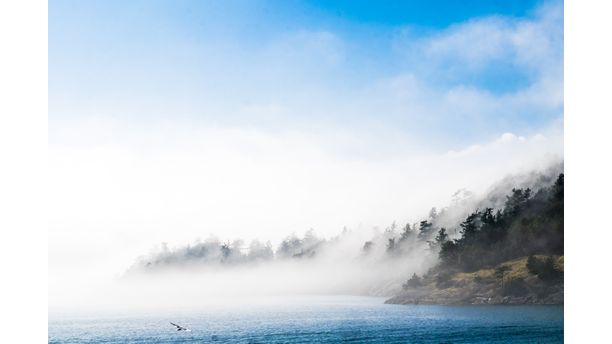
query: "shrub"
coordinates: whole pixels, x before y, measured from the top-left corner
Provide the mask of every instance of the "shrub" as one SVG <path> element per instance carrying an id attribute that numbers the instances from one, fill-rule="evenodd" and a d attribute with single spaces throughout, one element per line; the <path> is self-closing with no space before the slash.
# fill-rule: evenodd
<path id="1" fill-rule="evenodd" d="M 403 289 L 407 289 L 418 288 L 422 286 L 423 282 L 421 277 L 419 277 L 415 272 L 410 279 L 407 282 L 402 285 Z"/>
<path id="2" fill-rule="evenodd" d="M 541 266 L 542 266 L 541 262 L 534 256 L 530 255 L 527 260 L 526 266 L 528 270 L 531 274 L 538 275 L 541 270 Z"/>
<path id="3" fill-rule="evenodd" d="M 529 290 L 525 281 L 521 278 L 516 278 L 506 283 L 502 289 L 502 295 L 507 296 L 522 296 L 528 294 Z"/>
<path id="4" fill-rule="evenodd" d="M 552 256 L 548 256 L 542 265 L 541 271 L 538 275 L 538 277 L 547 282 L 558 280 L 562 275 L 560 271 L 557 270 L 554 264 L 554 260 Z"/>
<path id="5" fill-rule="evenodd" d="M 542 280 L 548 282 L 554 281 L 559 279 L 563 275 L 560 271 L 556 269 L 554 259 L 551 255 L 543 261 L 533 256 L 529 256 L 526 264 L 528 269 L 530 273 L 538 276 Z"/>
<path id="6" fill-rule="evenodd" d="M 452 278 L 452 273 L 450 272 L 440 272 L 436 277 L 435 282 L 436 280 L 436 286 L 441 289 L 445 289 L 450 287 L 453 285 Z"/>

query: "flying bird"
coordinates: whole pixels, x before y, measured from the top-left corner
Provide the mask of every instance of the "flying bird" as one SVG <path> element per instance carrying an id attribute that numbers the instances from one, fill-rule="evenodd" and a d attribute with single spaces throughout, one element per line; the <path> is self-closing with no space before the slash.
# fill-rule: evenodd
<path id="1" fill-rule="evenodd" d="M 171 325 L 175 326 L 177 331 L 191 331 L 190 329 L 186 328 L 174 323 L 170 322 Z"/>

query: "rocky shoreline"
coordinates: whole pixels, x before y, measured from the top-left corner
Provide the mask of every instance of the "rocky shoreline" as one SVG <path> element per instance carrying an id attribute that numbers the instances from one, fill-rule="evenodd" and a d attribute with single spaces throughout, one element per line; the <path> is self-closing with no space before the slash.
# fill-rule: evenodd
<path id="1" fill-rule="evenodd" d="M 534 295 L 524 296 L 494 296 L 490 297 L 482 296 L 475 296 L 466 298 L 444 297 L 438 297 L 427 295 L 420 296 L 400 294 L 385 301 L 386 304 L 401 304 L 405 305 L 412 304 L 416 305 L 420 304 L 437 305 L 483 305 L 487 304 L 494 305 L 559 305 L 563 304 L 563 290 L 543 298 Z"/>

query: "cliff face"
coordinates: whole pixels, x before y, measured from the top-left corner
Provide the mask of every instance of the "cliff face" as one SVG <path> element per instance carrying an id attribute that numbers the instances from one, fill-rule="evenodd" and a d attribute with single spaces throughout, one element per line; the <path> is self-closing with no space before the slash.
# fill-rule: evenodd
<path id="1" fill-rule="evenodd" d="M 406 288 L 400 293 L 385 302 L 391 304 L 563 304 L 563 256 L 553 256 L 555 275 L 536 275 L 527 268 L 527 257 L 517 259 L 503 263 L 491 268 L 478 270 L 473 272 L 450 272 L 442 271 L 432 272 L 425 276 L 419 285 Z M 536 256 L 536 259 L 545 260 L 545 256 Z"/>

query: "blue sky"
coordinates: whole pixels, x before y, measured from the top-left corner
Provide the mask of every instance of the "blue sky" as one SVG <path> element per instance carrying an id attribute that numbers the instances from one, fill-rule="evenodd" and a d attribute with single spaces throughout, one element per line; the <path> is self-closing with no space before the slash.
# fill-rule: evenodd
<path id="1" fill-rule="evenodd" d="M 526 92 L 562 93 L 562 58 L 563 44 L 562 3 L 527 1 L 382 1 L 51 1 L 49 8 L 49 67 L 50 118 L 52 123 L 101 116 L 146 123 L 154 120 L 193 121 L 232 126 L 253 126 L 266 129 L 339 127 L 351 130 L 376 126 L 382 132 L 391 130 L 420 142 L 427 140 L 443 149 L 493 137 L 505 132 L 531 134 L 562 117 L 562 99 L 534 101 L 539 95 L 522 95 Z M 450 98 L 453 94 L 484 103 L 445 104 L 438 98 Z M 556 85 L 557 89 L 549 90 L 546 82 Z M 265 109 L 255 113 L 244 109 Z"/>

